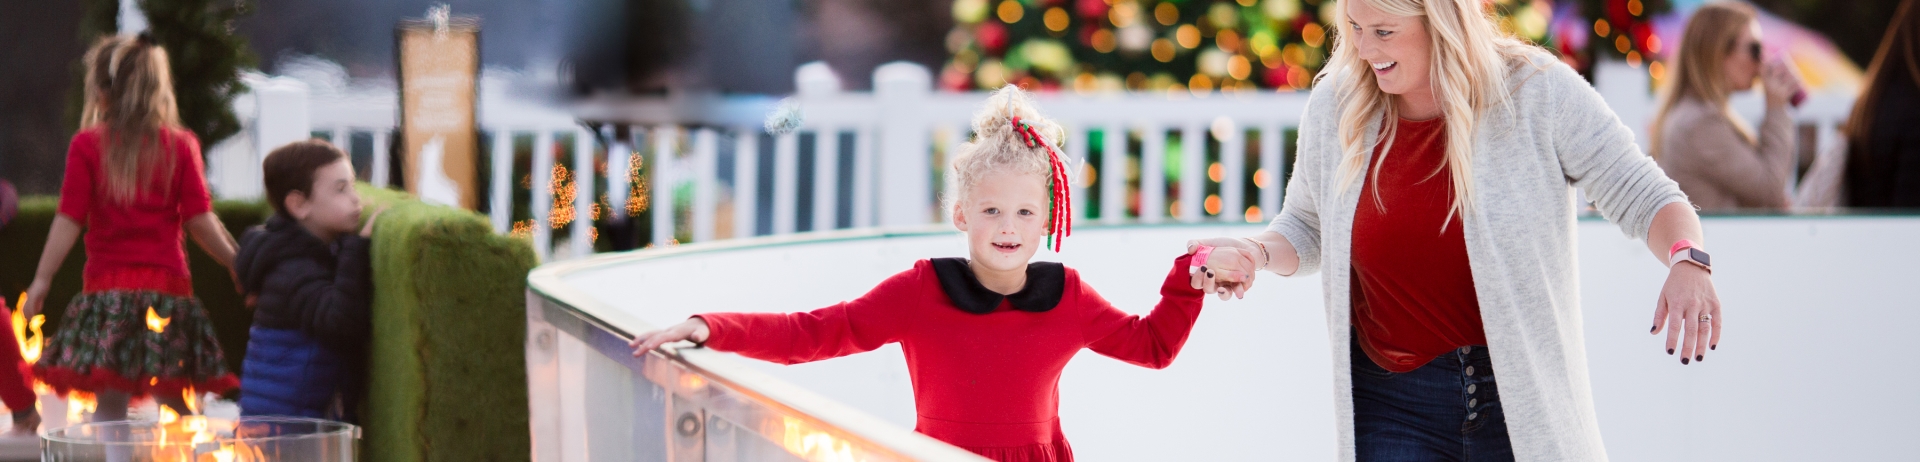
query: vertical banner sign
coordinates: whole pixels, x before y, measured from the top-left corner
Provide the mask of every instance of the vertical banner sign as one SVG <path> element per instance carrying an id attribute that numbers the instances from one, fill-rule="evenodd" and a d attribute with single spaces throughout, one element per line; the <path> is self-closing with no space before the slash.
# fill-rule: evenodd
<path id="1" fill-rule="evenodd" d="M 425 201 L 473 210 L 476 206 L 478 138 L 476 117 L 477 81 L 479 66 L 478 21 L 471 18 L 449 18 L 441 8 L 425 20 L 403 22 L 396 30 L 401 96 L 401 125 L 406 189 Z"/>

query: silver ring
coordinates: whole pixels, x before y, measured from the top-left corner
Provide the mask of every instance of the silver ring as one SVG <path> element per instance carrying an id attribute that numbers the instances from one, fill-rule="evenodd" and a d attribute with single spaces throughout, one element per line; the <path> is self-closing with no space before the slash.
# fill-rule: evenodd
<path id="1" fill-rule="evenodd" d="M 1706 323 L 1711 322 L 1712 318 L 1712 314 L 1702 314 L 1699 318 L 1699 322 Z"/>

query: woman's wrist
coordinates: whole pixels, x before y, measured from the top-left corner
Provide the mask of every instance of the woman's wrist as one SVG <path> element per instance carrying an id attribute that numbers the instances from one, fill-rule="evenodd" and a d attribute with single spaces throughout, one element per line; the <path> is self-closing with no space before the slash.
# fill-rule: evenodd
<path id="1" fill-rule="evenodd" d="M 1259 242 L 1252 238 L 1244 237 L 1240 239 L 1246 243 L 1246 250 L 1251 254 L 1255 254 L 1259 255 L 1258 265 L 1255 271 L 1263 270 L 1270 266 L 1271 262 L 1271 255 L 1265 244 Z"/>

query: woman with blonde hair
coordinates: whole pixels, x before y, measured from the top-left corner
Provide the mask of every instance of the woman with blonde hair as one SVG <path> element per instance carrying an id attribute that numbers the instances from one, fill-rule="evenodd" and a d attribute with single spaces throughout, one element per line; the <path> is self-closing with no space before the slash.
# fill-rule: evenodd
<path id="1" fill-rule="evenodd" d="M 1795 94 L 1801 92 L 1801 83 L 1783 59 L 1765 56 L 1754 8 L 1739 2 L 1711 3 L 1699 8 L 1688 22 L 1671 65 L 1673 75 L 1665 84 L 1650 133 L 1653 156 L 1700 210 L 1712 211 L 1747 209 L 1783 210 L 1792 205 L 1787 189 L 1794 166 L 1794 120 L 1788 112 Z M 1728 99 L 1732 93 L 1751 89 L 1757 79 L 1763 81 L 1766 111 L 1757 133 L 1729 108 Z"/>
<path id="2" fill-rule="evenodd" d="M 1721 321 L 1699 221 L 1680 189 L 1635 145 L 1634 136 L 1583 78 L 1543 50 L 1501 34 L 1477 0 L 1352 0 L 1340 2 L 1335 52 L 1314 88 L 1301 123 L 1296 162 L 1282 209 L 1262 234 L 1197 240 L 1189 245 L 1242 249 L 1249 259 L 1218 258 L 1207 263 L 1221 277 L 1191 281 L 1210 293 L 1220 287 L 1243 294 L 1253 281 L 1237 272 L 1264 269 L 1287 277 L 1322 272 L 1334 364 L 1337 418 L 1342 460 L 1605 460 L 1589 385 L 1576 267 L 1574 189 L 1579 187 L 1603 215 L 1646 246 L 1669 272 L 1653 311 L 1652 333 L 1667 329 L 1666 350 L 1685 364 L 1699 361 L 1718 343 Z"/>

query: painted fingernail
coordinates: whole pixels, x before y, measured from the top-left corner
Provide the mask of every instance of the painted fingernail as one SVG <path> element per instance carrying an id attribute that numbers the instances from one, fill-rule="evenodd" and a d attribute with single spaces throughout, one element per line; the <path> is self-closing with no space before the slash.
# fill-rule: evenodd
<path id="1" fill-rule="evenodd" d="M 1649 334 L 1656 332 L 1658 328 L 1658 326 L 1656 325 L 1652 327 L 1651 327 L 1649 332 L 1651 333 Z"/>
<path id="2" fill-rule="evenodd" d="M 1703 355 L 1697 355 L 1694 359 L 1696 362 L 1705 360 Z"/>
<path id="3" fill-rule="evenodd" d="M 1675 349 L 1669 348 L 1667 351 L 1669 355 L 1673 355 L 1675 351 Z"/>
<path id="4" fill-rule="evenodd" d="M 1710 345 L 1710 350 L 1717 350 L 1717 344 L 1715 345 Z"/>
<path id="5" fill-rule="evenodd" d="M 1685 365 L 1689 364 L 1689 358 L 1682 357 L 1681 360 L 1682 364 Z"/>

